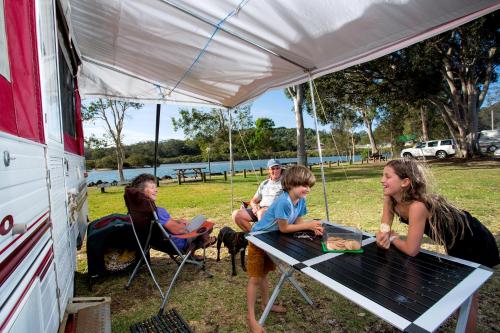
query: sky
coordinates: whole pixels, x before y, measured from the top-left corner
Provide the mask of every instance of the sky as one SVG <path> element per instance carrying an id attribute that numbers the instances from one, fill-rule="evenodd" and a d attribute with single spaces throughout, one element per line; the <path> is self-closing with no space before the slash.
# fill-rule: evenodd
<path id="1" fill-rule="evenodd" d="M 293 112 L 293 102 L 285 96 L 283 89 L 277 89 L 268 92 L 262 95 L 252 102 L 251 113 L 254 121 L 259 118 L 271 118 L 274 122 L 276 127 L 296 128 L 295 120 L 295 116 Z M 128 145 L 142 141 L 154 141 L 155 131 L 156 104 L 145 104 L 142 109 L 129 111 L 124 124 L 124 143 Z M 178 110 L 187 106 L 169 105 L 163 104 L 161 107 L 161 112 L 159 140 L 178 139 L 185 139 L 184 133 L 180 130 L 175 132 L 173 128 L 171 118 L 179 116 Z M 95 121 L 94 123 L 84 122 L 84 133 L 85 137 L 90 137 L 93 133 L 98 137 L 102 138 L 105 131 L 105 126 L 104 122 Z M 313 118 L 304 111 L 304 123 L 306 128 L 315 128 Z M 327 129 L 327 128 L 320 125 L 320 129 Z"/>

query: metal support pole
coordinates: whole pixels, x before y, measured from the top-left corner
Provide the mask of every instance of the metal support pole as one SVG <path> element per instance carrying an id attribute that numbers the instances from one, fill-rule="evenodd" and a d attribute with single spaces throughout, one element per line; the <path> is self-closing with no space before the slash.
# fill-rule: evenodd
<path id="1" fill-rule="evenodd" d="M 156 120 L 155 135 L 154 156 L 154 174 L 156 181 L 157 186 L 159 186 L 159 181 L 157 177 L 157 173 L 158 155 L 158 150 L 159 132 L 160 114 L 161 108 L 161 104 L 157 104 L 156 113 Z"/>
<path id="2" fill-rule="evenodd" d="M 229 119 L 229 125 L 228 123 L 229 129 L 229 139 L 230 159 L 229 164 L 230 174 L 231 194 L 231 213 L 234 209 L 233 205 L 234 203 L 234 189 L 233 185 L 234 165 L 233 157 L 232 142 L 232 119 L 231 110 L 233 109 L 228 109 Z"/>
<path id="3" fill-rule="evenodd" d="M 309 74 L 309 85 L 310 91 L 313 110 L 314 120 L 315 125 L 317 142 L 318 150 L 320 161 L 320 166 L 322 182 L 324 198 L 326 213 L 326 217 L 328 221 L 330 221 L 329 214 L 329 210 L 327 197 L 326 186 L 326 181 L 324 171 L 322 151 L 318 125 L 317 115 L 312 80 L 312 78 Z"/>

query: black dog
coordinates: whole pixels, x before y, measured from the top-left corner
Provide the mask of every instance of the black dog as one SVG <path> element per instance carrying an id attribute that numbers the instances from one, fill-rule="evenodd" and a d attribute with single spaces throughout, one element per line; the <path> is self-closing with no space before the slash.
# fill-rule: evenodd
<path id="1" fill-rule="evenodd" d="M 237 275 L 236 270 L 235 257 L 239 251 L 241 255 L 241 261 L 242 269 L 246 272 L 245 261 L 245 252 L 248 242 L 244 237 L 245 233 L 243 232 L 237 232 L 229 227 L 223 227 L 219 233 L 217 239 L 217 261 L 220 261 L 220 249 L 223 242 L 225 247 L 227 247 L 229 252 L 231 256 L 232 266 L 232 275 L 235 276 Z"/>

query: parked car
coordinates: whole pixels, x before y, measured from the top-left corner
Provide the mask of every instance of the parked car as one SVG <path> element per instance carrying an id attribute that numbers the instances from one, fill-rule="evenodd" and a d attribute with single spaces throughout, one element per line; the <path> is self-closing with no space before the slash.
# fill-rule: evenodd
<path id="1" fill-rule="evenodd" d="M 480 132 L 479 131 L 478 141 L 481 151 L 486 152 L 495 152 L 496 148 L 500 148 L 500 129 L 495 129 L 497 130 L 484 130 Z"/>
<path id="2" fill-rule="evenodd" d="M 434 156 L 440 159 L 445 158 L 456 153 L 456 146 L 454 140 L 450 139 L 443 140 L 436 140 L 421 142 L 417 143 L 413 148 L 406 148 L 401 151 L 401 157 L 411 158 L 414 157 L 423 157 L 421 156 L 429 157 Z"/>

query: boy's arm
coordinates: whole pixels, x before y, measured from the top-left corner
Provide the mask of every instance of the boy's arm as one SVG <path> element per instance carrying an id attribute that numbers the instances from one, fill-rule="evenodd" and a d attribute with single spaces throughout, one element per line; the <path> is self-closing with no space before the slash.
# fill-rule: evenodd
<path id="1" fill-rule="evenodd" d="M 280 232 L 287 233 L 291 233 L 299 231 L 310 230 L 315 232 L 316 234 L 321 235 L 323 230 L 322 226 L 320 221 L 315 221 L 305 222 L 300 216 L 293 224 L 288 224 L 287 219 L 277 219 L 277 222 Z"/>
<path id="2" fill-rule="evenodd" d="M 310 221 L 305 221 L 301 216 L 299 217 L 295 220 L 295 224 L 300 224 L 307 223 Z"/>

